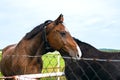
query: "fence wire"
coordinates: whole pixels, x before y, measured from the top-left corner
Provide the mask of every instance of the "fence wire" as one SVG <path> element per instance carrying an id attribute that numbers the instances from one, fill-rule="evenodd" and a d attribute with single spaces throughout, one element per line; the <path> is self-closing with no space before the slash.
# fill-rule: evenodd
<path id="1" fill-rule="evenodd" d="M 64 57 L 66 65 L 65 66 L 65 73 L 67 80 L 120 80 L 120 60 L 112 59 L 105 59 L 89 58 L 82 58 L 79 60 L 74 58 L 73 60 L 71 57 L 71 59 L 68 57 Z"/>
<path id="2" fill-rule="evenodd" d="M 112 59 L 106 59 L 90 58 L 82 58 L 78 60 L 79 59 L 69 57 L 61 57 L 59 53 L 55 54 L 49 53 L 51 54 L 45 54 L 42 58 L 43 62 L 43 66 L 42 73 L 39 74 L 43 74 L 43 75 L 48 73 L 49 74 L 45 77 L 41 77 L 41 79 L 39 80 L 120 80 L 120 60 Z M 23 55 L 20 57 L 42 57 L 40 56 L 33 56 Z M 65 77 L 64 75 L 63 77 L 64 74 L 58 75 L 57 74 L 58 73 L 60 72 L 65 72 Z M 54 74 L 55 72 L 56 74 L 56 75 L 52 76 L 50 76 L 50 74 L 49 73 Z M 1 79 L 6 78 L 12 78 L 10 77 L 2 77 L 1 75 Z M 11 57 L 19 56 L 21 55 L 14 55 Z M 22 79 L 27 77 L 25 77 L 21 77 L 23 78 L 19 80 L 24 80 Z M 7 55 L 8 57 L 10 56 L 8 55 Z M 62 59 L 64 58 L 64 60 Z M 35 75 L 34 73 L 33 75 Z M 14 75 L 13 77 L 15 77 Z"/>

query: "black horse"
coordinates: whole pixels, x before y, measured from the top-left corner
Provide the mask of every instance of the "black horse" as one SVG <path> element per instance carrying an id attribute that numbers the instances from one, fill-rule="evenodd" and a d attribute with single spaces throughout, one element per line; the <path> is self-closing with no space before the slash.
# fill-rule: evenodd
<path id="1" fill-rule="evenodd" d="M 82 52 L 82 56 L 81 60 L 76 60 L 64 57 L 63 57 L 65 61 L 65 75 L 67 79 L 68 80 L 120 80 L 120 52 L 103 52 L 98 50 L 94 47 L 84 42 L 79 41 L 78 39 L 74 38 L 75 42 L 76 41 L 80 48 Z M 84 60 L 85 58 L 88 59 L 92 58 L 93 60 Z M 115 61 L 110 61 L 110 60 L 114 60 Z M 103 61 L 105 60 L 107 59 L 107 61 Z M 95 60 L 93 59 L 97 59 L 98 60 Z"/>

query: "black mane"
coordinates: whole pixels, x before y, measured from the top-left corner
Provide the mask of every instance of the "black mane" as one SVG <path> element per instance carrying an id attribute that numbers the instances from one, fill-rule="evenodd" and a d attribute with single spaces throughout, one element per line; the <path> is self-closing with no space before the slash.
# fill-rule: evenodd
<path id="1" fill-rule="evenodd" d="M 49 20 L 46 20 L 45 22 L 37 26 L 32 30 L 26 34 L 24 38 L 26 39 L 30 39 L 37 35 L 37 34 L 43 30 L 45 26 L 49 24 L 49 23 L 53 21 Z"/>
<path id="2" fill-rule="evenodd" d="M 42 31 L 44 24 L 41 24 L 37 26 L 32 30 L 26 34 L 24 38 L 27 39 L 31 39 L 32 38 L 41 31 Z"/>

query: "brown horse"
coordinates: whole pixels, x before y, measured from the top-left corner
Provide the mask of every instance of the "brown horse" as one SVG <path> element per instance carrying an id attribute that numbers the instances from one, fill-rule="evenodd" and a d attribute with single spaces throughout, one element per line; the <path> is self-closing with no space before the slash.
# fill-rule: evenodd
<path id="1" fill-rule="evenodd" d="M 50 51 L 52 51 L 57 50 L 66 53 L 63 55 L 67 55 L 72 57 L 79 58 L 81 57 L 81 53 L 79 48 L 78 47 L 78 46 L 67 30 L 65 26 L 63 24 L 63 16 L 62 14 L 54 21 L 48 20 L 34 28 L 33 30 L 26 34 L 18 44 L 10 45 L 3 49 L 2 54 L 2 59 L 0 64 L 1 72 L 4 76 L 22 75 L 25 74 L 33 74 L 40 73 L 42 69 L 42 61 L 41 56 L 46 53 Z M 15 80 L 13 79 L 5 79 L 8 80 Z M 37 56 L 39 57 L 36 57 Z"/>
<path id="2" fill-rule="evenodd" d="M 64 56 L 65 64 L 65 73 L 67 80 L 120 80 L 120 52 L 105 52 L 97 50 L 97 49 L 89 44 L 86 43 L 79 40 L 75 38 L 74 39 L 79 46 L 81 50 L 82 54 L 81 58 L 84 58 L 80 60 L 76 60 L 65 58 Z M 85 59 L 87 60 L 84 60 Z M 94 60 L 91 60 L 92 59 Z M 98 60 L 95 60 L 96 59 Z"/>

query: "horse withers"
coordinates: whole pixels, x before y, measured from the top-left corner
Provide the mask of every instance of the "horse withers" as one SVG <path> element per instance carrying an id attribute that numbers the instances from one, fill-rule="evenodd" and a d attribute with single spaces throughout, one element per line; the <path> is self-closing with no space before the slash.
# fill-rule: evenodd
<path id="1" fill-rule="evenodd" d="M 81 57 L 81 53 L 79 48 L 78 47 L 78 46 L 74 40 L 71 36 L 69 32 L 66 28 L 63 23 L 63 15 L 61 14 L 56 20 L 52 21 L 53 20 L 48 20 L 41 24 L 37 26 L 31 31 L 26 34 L 18 44 L 10 45 L 3 49 L 2 54 L 2 58 L 0 64 L 1 73 L 6 77 L 9 76 L 19 75 L 28 74 L 32 74 L 41 73 L 42 69 L 42 65 L 43 65 L 41 57 L 42 57 L 42 55 L 50 51 L 58 50 L 59 51 L 64 52 L 64 55 L 67 55 L 75 58 L 79 58 Z M 13 78 L 11 79 L 5 79 L 8 80 L 14 80 Z"/>

